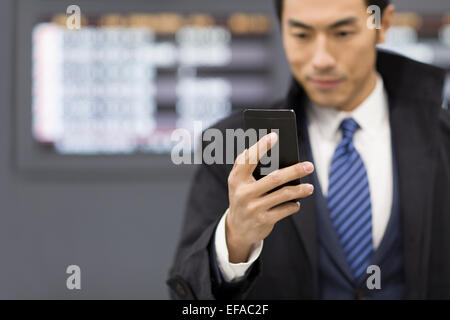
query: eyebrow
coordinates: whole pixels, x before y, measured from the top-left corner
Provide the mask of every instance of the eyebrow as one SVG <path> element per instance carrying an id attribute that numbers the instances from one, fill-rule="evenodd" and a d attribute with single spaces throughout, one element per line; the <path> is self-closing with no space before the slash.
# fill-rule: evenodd
<path id="1" fill-rule="evenodd" d="M 349 25 L 355 24 L 358 20 L 354 17 L 350 17 L 335 22 L 327 26 L 327 29 L 333 29 L 344 26 Z M 298 27 L 303 28 L 309 30 L 314 30 L 314 27 L 312 26 L 296 20 L 290 19 L 288 21 L 289 26 L 294 27 Z"/>

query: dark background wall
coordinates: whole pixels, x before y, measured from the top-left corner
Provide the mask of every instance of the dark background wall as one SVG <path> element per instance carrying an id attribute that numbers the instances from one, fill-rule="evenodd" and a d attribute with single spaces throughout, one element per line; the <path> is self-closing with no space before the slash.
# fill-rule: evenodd
<path id="1" fill-rule="evenodd" d="M 17 112 L 14 96 L 16 79 L 14 59 L 19 53 L 15 51 L 15 25 L 14 0 L 0 0 L 0 298 L 63 299 L 95 298 L 106 299 L 167 299 L 168 295 L 165 281 L 177 242 L 193 167 L 184 168 L 182 174 L 143 176 L 126 174 L 111 176 L 91 173 L 87 176 L 73 171 L 60 175 L 45 172 L 37 175 L 20 169 L 17 163 L 16 143 L 18 134 L 16 124 L 23 115 Z M 404 0 L 396 2 L 398 7 L 428 12 L 439 12 L 443 9 L 450 10 L 450 3 L 446 0 L 436 1 Z M 72 264 L 81 266 L 82 289 L 70 291 L 66 289 L 66 267 Z M 264 7 L 271 11 L 270 0 L 264 0 Z M 189 1 L 179 0 L 179 6 L 189 6 Z"/>

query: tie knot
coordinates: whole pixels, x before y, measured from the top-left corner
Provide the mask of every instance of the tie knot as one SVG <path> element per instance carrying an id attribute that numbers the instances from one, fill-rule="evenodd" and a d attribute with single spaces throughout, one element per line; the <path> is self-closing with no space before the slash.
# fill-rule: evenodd
<path id="1" fill-rule="evenodd" d="M 343 137 L 346 138 L 353 139 L 353 136 L 356 131 L 359 127 L 358 123 L 353 119 L 351 118 L 347 118 L 342 121 L 340 127 L 343 133 Z"/>

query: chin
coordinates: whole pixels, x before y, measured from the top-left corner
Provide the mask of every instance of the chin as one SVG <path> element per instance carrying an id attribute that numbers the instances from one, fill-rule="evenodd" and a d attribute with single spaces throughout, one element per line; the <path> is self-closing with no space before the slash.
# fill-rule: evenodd
<path id="1" fill-rule="evenodd" d="M 311 101 L 315 104 L 322 107 L 327 108 L 333 109 L 337 109 L 343 105 L 345 103 L 340 99 L 336 99 L 328 97 L 327 97 L 309 96 Z"/>
<path id="2" fill-rule="evenodd" d="M 317 105 L 324 108 L 331 109 L 339 109 L 340 107 L 340 105 L 339 104 L 327 103 L 316 103 L 316 105 Z"/>

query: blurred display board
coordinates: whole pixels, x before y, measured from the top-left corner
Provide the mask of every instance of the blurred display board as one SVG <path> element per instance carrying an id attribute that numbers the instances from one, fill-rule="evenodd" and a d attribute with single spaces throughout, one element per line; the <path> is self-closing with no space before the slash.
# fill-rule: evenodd
<path id="1" fill-rule="evenodd" d="M 132 14 L 123 15 L 117 14 L 106 14 L 96 17 L 82 17 L 83 24 L 79 30 L 68 29 L 66 25 L 66 15 L 55 15 L 34 27 L 32 38 L 33 54 L 32 98 L 33 136 L 40 144 L 53 147 L 59 153 L 67 154 L 156 153 L 169 153 L 174 143 L 171 139 L 171 134 L 176 127 L 193 131 L 194 121 L 201 121 L 204 128 L 226 116 L 235 108 L 264 106 L 273 96 L 273 79 L 270 69 L 273 57 L 270 38 L 273 31 L 270 18 L 262 13 L 236 13 L 226 16 L 215 16 L 203 13 L 184 15 L 173 13 Z"/>

